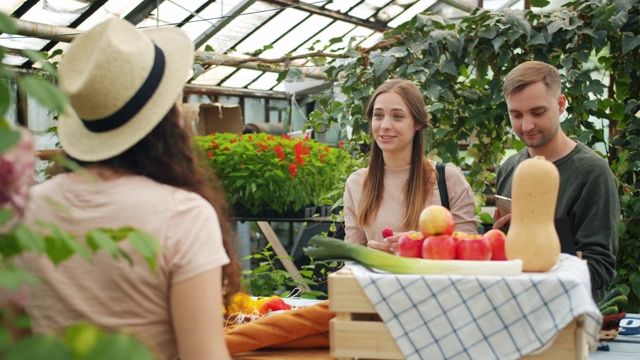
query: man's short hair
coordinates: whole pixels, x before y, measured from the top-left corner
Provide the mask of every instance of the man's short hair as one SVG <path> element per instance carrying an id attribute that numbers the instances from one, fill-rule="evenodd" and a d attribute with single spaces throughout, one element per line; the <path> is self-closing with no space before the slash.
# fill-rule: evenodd
<path id="1" fill-rule="evenodd" d="M 521 91 L 528 86 L 539 81 L 543 81 L 547 88 L 555 94 L 559 96 L 561 93 L 561 77 L 559 71 L 553 66 L 543 62 L 537 61 L 527 61 L 517 66 L 510 71 L 504 80 L 503 89 L 504 98 L 508 98 L 512 94 Z"/>

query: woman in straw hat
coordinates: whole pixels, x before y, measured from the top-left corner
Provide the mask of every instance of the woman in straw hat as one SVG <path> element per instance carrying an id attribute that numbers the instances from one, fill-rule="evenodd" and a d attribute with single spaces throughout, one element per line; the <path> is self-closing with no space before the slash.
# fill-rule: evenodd
<path id="1" fill-rule="evenodd" d="M 45 282 L 27 290 L 27 309 L 32 318 L 33 330 L 40 333 L 61 329 L 78 321 L 89 321 L 108 328 L 126 328 L 141 337 L 168 359 L 228 359 L 229 355 L 224 341 L 222 312 L 224 283 L 227 297 L 239 288 L 239 264 L 229 252 L 230 225 L 224 218 L 225 205 L 219 185 L 213 189 L 197 165 L 188 136 L 181 126 L 181 115 L 177 102 L 192 64 L 193 44 L 181 29 L 161 28 L 140 32 L 124 20 L 111 18 L 76 38 L 64 56 L 59 68 L 59 86 L 70 98 L 71 108 L 59 118 L 58 131 L 61 145 L 66 154 L 82 166 L 82 171 L 61 174 L 33 188 L 25 218 L 28 223 L 39 221 L 55 224 L 72 234 L 82 236 L 92 229 L 130 226 L 151 234 L 159 241 L 163 253 L 157 257 L 157 267 L 154 272 L 126 240 L 120 246 L 131 255 L 135 265 L 131 266 L 125 261 L 115 261 L 101 250 L 89 262 L 76 256 L 56 266 L 43 257 L 30 256 L 23 259 L 22 264 Z"/>

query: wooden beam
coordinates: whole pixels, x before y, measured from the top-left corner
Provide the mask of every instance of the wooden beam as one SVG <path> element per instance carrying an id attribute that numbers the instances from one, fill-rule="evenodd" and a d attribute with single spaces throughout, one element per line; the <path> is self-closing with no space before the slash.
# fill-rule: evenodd
<path id="1" fill-rule="evenodd" d="M 254 97 L 280 99 L 290 99 L 289 95 L 283 92 L 279 92 L 264 90 L 254 90 L 239 88 L 231 88 L 208 85 L 188 84 L 183 89 L 184 94 L 214 95 L 236 96 L 243 97 Z"/>
<path id="2" fill-rule="evenodd" d="M 272 245 L 272 247 L 277 256 L 279 256 L 282 263 L 285 268 L 291 275 L 294 281 L 300 280 L 302 277 L 299 271 L 291 259 L 290 255 L 288 253 L 284 248 L 279 239 L 273 230 L 268 222 L 264 221 L 256 221 L 257 224 L 267 239 Z M 299 287 L 302 292 L 311 292 L 307 284 L 299 283 Z"/>

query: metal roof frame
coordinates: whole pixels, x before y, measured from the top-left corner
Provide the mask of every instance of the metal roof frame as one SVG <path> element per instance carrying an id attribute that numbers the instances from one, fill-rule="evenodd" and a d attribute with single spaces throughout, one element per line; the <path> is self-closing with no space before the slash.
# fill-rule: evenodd
<path id="1" fill-rule="evenodd" d="M 152 25 L 183 27 L 192 38 L 197 49 L 196 58 L 201 60 L 205 72 L 190 86 L 199 91 L 208 88 L 236 93 L 267 94 L 271 92 L 278 98 L 284 91 L 284 87 L 269 71 L 258 65 L 261 60 L 268 60 L 274 68 L 271 72 L 281 70 L 285 66 L 303 66 L 299 59 L 301 54 L 314 53 L 305 47 L 317 40 L 326 46 L 330 37 L 358 36 L 358 43 L 364 47 L 371 47 L 382 38 L 382 34 L 400 20 L 405 21 L 418 12 L 432 11 L 443 15 L 452 10 L 468 12 L 483 4 L 492 3 L 493 9 L 516 6 L 523 7 L 523 0 L 290 0 L 14 0 L 15 7 L 9 10 L 12 17 L 20 19 L 41 5 L 46 11 L 46 4 L 59 4 L 75 3 L 84 11 L 64 26 L 54 26 L 44 18 L 41 24 L 20 20 L 18 27 L 18 35 L 48 40 L 39 50 L 48 52 L 59 46 L 59 41 L 69 41 L 75 34 L 83 32 L 79 29 L 91 17 L 101 16 L 105 18 L 116 8 L 123 13 L 115 14 L 142 28 Z M 20 64 L 19 49 L 16 35 L 0 34 L 0 46 L 4 46 L 20 68 L 29 68 L 34 65 L 25 57 Z M 259 58 L 255 56 L 269 51 L 268 47 L 261 49 L 250 49 L 249 45 L 264 37 L 263 45 L 280 45 L 278 54 L 269 53 L 269 57 Z M 321 69 L 305 69 L 306 77 L 323 79 Z M 202 52 L 209 45 L 215 49 L 213 53 Z M 287 27 L 274 32 L 274 26 Z M 336 29 L 344 33 L 330 33 Z M 242 84 L 237 87 L 229 84 Z M 289 21 L 294 16 L 297 20 Z M 274 25 L 272 21 L 281 22 Z"/>

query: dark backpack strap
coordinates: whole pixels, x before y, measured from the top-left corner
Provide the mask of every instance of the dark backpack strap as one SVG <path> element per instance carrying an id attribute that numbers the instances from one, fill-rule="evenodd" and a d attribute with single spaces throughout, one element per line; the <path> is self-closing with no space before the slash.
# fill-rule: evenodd
<path id="1" fill-rule="evenodd" d="M 446 181 L 445 170 L 446 164 L 442 163 L 436 163 L 436 169 L 438 173 L 438 184 L 441 201 L 442 205 L 448 209 L 450 209 L 450 206 Z"/>

